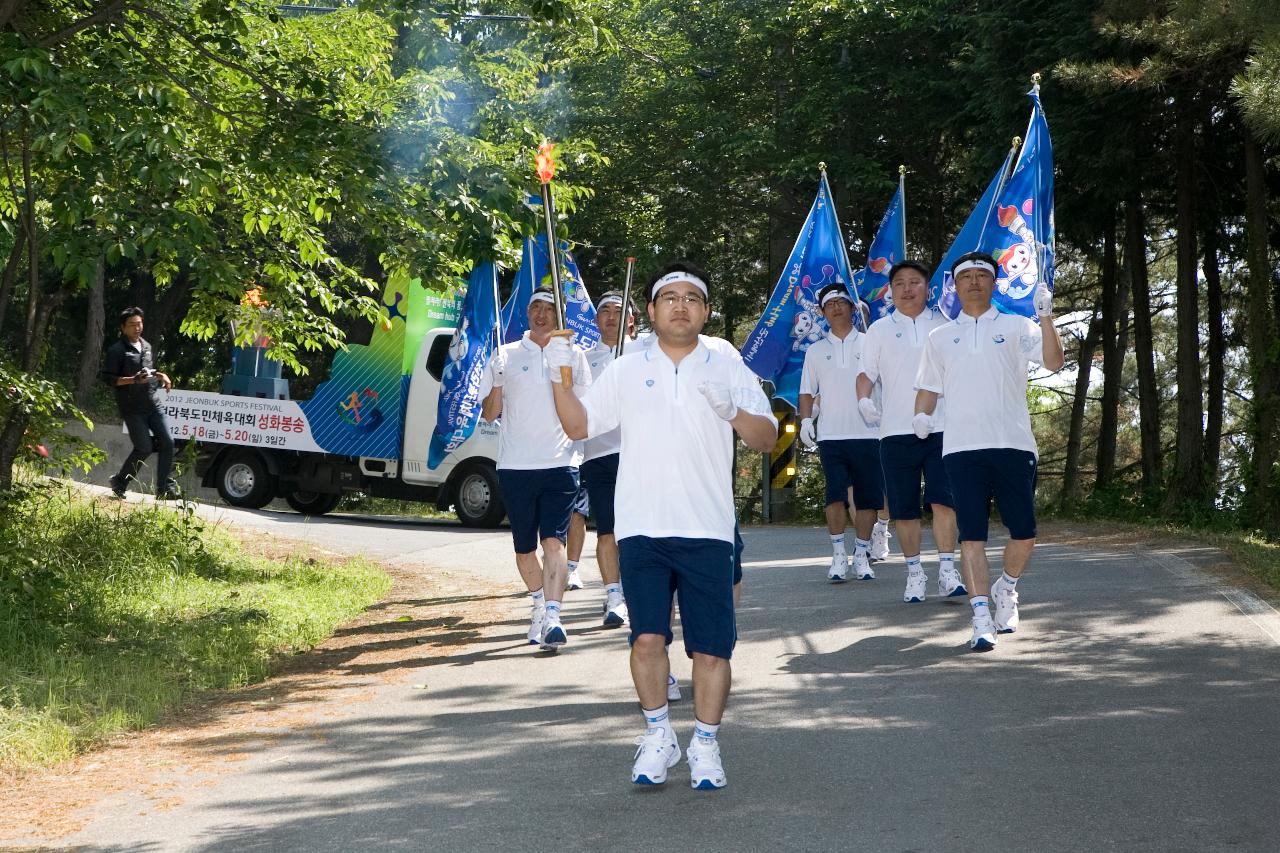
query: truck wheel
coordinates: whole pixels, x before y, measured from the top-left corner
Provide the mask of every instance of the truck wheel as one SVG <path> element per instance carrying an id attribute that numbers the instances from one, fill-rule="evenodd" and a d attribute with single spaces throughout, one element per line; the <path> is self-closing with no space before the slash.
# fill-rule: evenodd
<path id="1" fill-rule="evenodd" d="M 336 508 L 341 499 L 341 494 L 323 493 L 301 490 L 285 492 L 284 499 L 291 508 L 304 515 L 324 515 Z"/>
<path id="2" fill-rule="evenodd" d="M 481 463 L 467 466 L 456 478 L 453 488 L 453 503 L 457 517 L 465 527 L 497 528 L 506 515 L 499 488 L 496 471 L 491 465 Z"/>
<path id="3" fill-rule="evenodd" d="M 275 483 L 261 454 L 251 450 L 241 450 L 228 454 L 220 467 L 216 482 L 217 490 L 221 497 L 234 507 L 258 509 L 268 504 L 275 495 Z"/>

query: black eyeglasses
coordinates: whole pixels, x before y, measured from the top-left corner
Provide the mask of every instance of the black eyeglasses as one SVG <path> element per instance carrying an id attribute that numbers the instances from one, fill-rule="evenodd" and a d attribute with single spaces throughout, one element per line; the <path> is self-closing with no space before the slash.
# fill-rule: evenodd
<path id="1" fill-rule="evenodd" d="M 665 307 L 670 308 L 674 307 L 678 304 L 691 305 L 700 305 L 705 304 L 706 300 L 699 294 L 663 294 L 654 301 Z"/>

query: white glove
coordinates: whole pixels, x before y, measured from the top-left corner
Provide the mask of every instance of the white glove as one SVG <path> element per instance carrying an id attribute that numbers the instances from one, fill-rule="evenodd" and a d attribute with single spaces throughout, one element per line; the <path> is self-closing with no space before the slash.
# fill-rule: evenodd
<path id="1" fill-rule="evenodd" d="M 697 386 L 697 390 L 705 397 L 716 415 L 727 421 L 731 420 L 738 414 L 738 408 L 733 399 L 730 387 L 721 383 L 703 382 Z"/>
<path id="2" fill-rule="evenodd" d="M 1052 315 L 1053 311 L 1053 294 L 1044 283 L 1041 283 L 1037 289 L 1034 298 L 1034 307 L 1038 317 L 1043 318 Z"/>
<path id="3" fill-rule="evenodd" d="M 801 420 L 799 433 L 799 437 L 802 444 L 809 449 L 813 449 L 816 445 L 816 431 L 813 417 L 807 417 Z"/>
<path id="4" fill-rule="evenodd" d="M 553 383 L 561 382 L 561 368 L 571 368 L 574 384 L 585 384 L 585 380 L 579 367 L 580 360 L 570 341 L 569 336 L 555 335 L 550 338 L 544 349 L 544 356 L 548 365 L 550 378 Z"/>
<path id="5" fill-rule="evenodd" d="M 506 359 L 504 353 L 500 350 L 496 350 L 490 363 L 491 368 L 490 371 L 492 378 L 490 389 L 503 387 L 505 379 Z"/>
<path id="6" fill-rule="evenodd" d="M 912 420 L 912 426 L 916 436 L 922 440 L 926 439 L 933 430 L 933 420 L 931 415 L 923 412 L 920 412 L 915 414 Z"/>
<path id="7" fill-rule="evenodd" d="M 865 423 L 869 426 L 875 426 L 880 423 L 881 414 L 874 401 L 869 397 L 858 399 L 858 407 Z"/>

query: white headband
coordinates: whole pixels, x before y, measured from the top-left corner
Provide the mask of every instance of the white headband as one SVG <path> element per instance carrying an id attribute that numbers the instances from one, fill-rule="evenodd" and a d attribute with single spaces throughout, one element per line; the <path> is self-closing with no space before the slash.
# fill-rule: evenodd
<path id="1" fill-rule="evenodd" d="M 825 307 L 826 304 L 833 299 L 844 299 L 852 305 L 853 301 L 849 294 L 843 290 L 836 289 L 829 292 L 823 296 L 820 302 L 820 307 Z"/>
<path id="2" fill-rule="evenodd" d="M 530 305 L 536 302 L 546 302 L 554 305 L 554 296 L 548 292 L 535 292 L 530 299 Z"/>
<path id="3" fill-rule="evenodd" d="M 611 305 L 615 305 L 621 307 L 623 303 L 621 297 L 612 295 L 601 299 L 597 306 L 597 310 L 598 310 Z"/>
<path id="4" fill-rule="evenodd" d="M 670 284 L 683 281 L 691 284 L 701 291 L 704 297 L 708 297 L 708 289 L 705 283 L 698 277 L 690 273 L 683 271 L 675 271 L 660 278 L 653 286 L 651 290 L 651 299 L 664 287 Z"/>
<path id="5" fill-rule="evenodd" d="M 995 268 L 992 264 L 983 259 L 975 258 L 964 261 L 957 265 L 953 272 L 953 276 L 958 278 L 961 273 L 970 269 L 978 269 L 986 271 L 994 278 L 996 273 Z"/>

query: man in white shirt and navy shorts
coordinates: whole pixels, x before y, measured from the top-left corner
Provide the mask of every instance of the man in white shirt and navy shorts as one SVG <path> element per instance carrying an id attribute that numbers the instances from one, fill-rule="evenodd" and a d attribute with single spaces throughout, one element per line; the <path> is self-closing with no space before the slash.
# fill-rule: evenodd
<path id="1" fill-rule="evenodd" d="M 871 581 L 875 576 L 870 564 L 871 539 L 878 512 L 884 501 L 884 484 L 880 461 L 878 428 L 866 423 L 858 407 L 856 379 L 862 369 L 863 334 L 853 326 L 854 302 L 844 284 L 836 283 L 825 287 L 818 293 L 818 301 L 831 332 L 808 347 L 804 359 L 799 390 L 798 413 L 801 419 L 800 439 L 808 448 L 818 447 L 826 485 L 826 516 L 833 554 L 827 577 L 834 584 L 847 580 L 849 565 L 845 543 L 846 515 L 852 511 L 855 528 L 854 577 Z M 814 398 L 821 395 L 821 414 L 816 424 L 813 416 Z M 852 486 L 853 508 L 847 499 Z"/>
<path id="2" fill-rule="evenodd" d="M 731 479 L 735 430 L 752 449 L 764 452 L 776 444 L 777 425 L 758 380 L 740 361 L 712 352 L 698 337 L 709 315 L 707 276 L 688 263 L 666 267 L 650 285 L 648 311 L 658 342 L 625 355 L 602 373 L 581 398 L 556 385 L 555 402 L 567 435 L 582 438 L 622 429 L 615 505 L 620 564 L 631 627 L 631 671 L 646 723 L 630 776 L 636 784 L 662 784 L 682 754 L 669 721 L 666 690 L 669 665 L 665 647 L 672 637 L 670 617 L 673 593 L 679 598 L 684 644 L 693 662 L 695 729 L 688 750 L 691 784 L 696 789 L 717 789 L 727 784 L 717 738 L 731 683 L 730 661 L 737 637 L 733 597 L 734 505 Z M 573 357 L 567 345 L 554 341 L 547 350 L 550 364 L 568 364 Z"/>
<path id="3" fill-rule="evenodd" d="M 551 374 L 543 351 L 556 328 L 554 297 L 549 288 L 537 288 L 532 295 L 528 308 L 529 329 L 520 340 L 501 347 L 490 361 L 481 388 L 482 416 L 490 422 L 502 416 L 496 470 L 512 531 L 517 567 L 533 599 L 528 641 L 555 652 L 568 641 L 560 618 L 567 573 L 565 545 L 572 509 L 579 490 L 580 443 L 566 436 L 557 416 L 549 382 Z M 576 364 L 584 371 L 587 363 L 581 352 L 574 350 Z M 536 551 L 540 542 L 544 551 L 541 564 Z"/>
<path id="4" fill-rule="evenodd" d="M 621 588 L 618 563 L 618 548 L 614 532 L 615 520 L 614 502 L 621 440 L 620 431 L 615 429 L 603 435 L 588 439 L 583 443 L 584 457 L 580 470 L 583 487 L 589 498 L 589 507 L 594 509 L 597 535 L 596 558 L 604 584 L 606 597 L 603 620 L 604 627 L 618 627 L 626 623 L 627 611 Z M 600 332 L 600 341 L 585 353 L 593 382 L 613 363 L 615 349 L 621 329 L 623 294 L 617 291 L 608 291 L 601 296 L 597 304 L 595 322 Z M 628 334 L 634 329 L 634 309 L 629 313 Z"/>
<path id="5" fill-rule="evenodd" d="M 949 322 L 941 312 L 928 307 L 930 272 L 920 263 L 904 259 L 889 270 L 894 311 L 876 321 L 867 332 L 863 346 L 862 371 L 857 380 L 858 406 L 868 424 L 879 424 L 880 454 L 890 515 L 894 521 L 908 571 L 903 601 L 917 603 L 926 600 L 926 577 L 921 560 L 922 478 L 924 483 L 923 502 L 931 506 L 933 517 L 932 529 L 939 560 L 937 593 L 942 597 L 962 596 L 967 593 L 955 564 L 956 526 L 952 495 L 943 461 L 943 399 L 933 413 L 933 432 L 923 439 L 917 438 L 912 425 L 916 395 L 915 382 L 926 339 L 932 330 Z M 884 411 L 877 406 L 872 394 L 878 382 Z"/>
<path id="6" fill-rule="evenodd" d="M 962 552 L 962 568 L 973 612 L 972 650 L 993 650 L 997 634 L 1015 632 L 1019 623 L 1017 583 L 1029 561 L 1035 543 L 1036 527 L 1034 504 L 1038 453 L 1026 400 L 1029 366 L 1058 371 L 1064 364 L 1063 345 L 1054 324 L 1052 294 L 1042 281 L 1033 300 L 1039 323 L 1022 316 L 1000 312 L 991 304 L 997 268 L 994 259 L 985 252 L 970 252 L 955 261 L 952 270 L 962 311 L 954 320 L 932 331 L 925 345 L 915 385 L 917 389 L 913 427 L 918 438 L 930 435 L 939 396 L 947 400 L 943 456 L 953 497 Z M 1010 537 L 1004 549 L 1002 576 L 991 585 L 986 554 L 990 505 L 993 496 Z M 992 615 L 990 598 L 995 598 L 995 611 Z"/>

